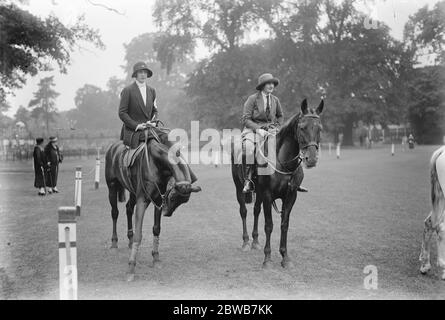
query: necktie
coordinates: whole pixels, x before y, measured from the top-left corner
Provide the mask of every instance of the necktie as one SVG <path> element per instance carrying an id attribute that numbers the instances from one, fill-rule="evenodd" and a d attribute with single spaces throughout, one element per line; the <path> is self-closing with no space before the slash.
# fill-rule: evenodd
<path id="1" fill-rule="evenodd" d="M 270 95 L 267 95 L 266 112 L 265 110 L 266 116 L 267 121 L 269 121 L 270 111 Z"/>

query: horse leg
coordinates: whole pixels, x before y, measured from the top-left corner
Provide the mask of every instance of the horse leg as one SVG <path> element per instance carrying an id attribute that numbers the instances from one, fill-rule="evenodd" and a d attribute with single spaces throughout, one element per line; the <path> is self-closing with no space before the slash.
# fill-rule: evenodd
<path id="1" fill-rule="evenodd" d="M 280 253 L 282 257 L 282 261 L 281 264 L 283 268 L 292 268 L 293 265 L 287 253 L 287 238 L 289 223 L 290 213 L 293 206 L 296 200 L 297 194 L 296 192 L 290 192 L 283 201 L 283 205 L 281 219 L 281 226 L 280 249 Z"/>
<path id="2" fill-rule="evenodd" d="M 142 228 L 145 211 L 148 205 L 143 196 L 139 196 L 136 200 L 136 204 L 135 227 L 135 232 L 129 260 L 129 267 L 128 272 L 127 281 L 133 281 L 134 279 L 135 269 L 137 257 L 138 250 L 141 243 L 142 237 Z"/>
<path id="3" fill-rule="evenodd" d="M 117 221 L 119 213 L 118 207 L 117 204 L 117 199 L 118 191 L 116 186 L 114 185 L 110 185 L 112 186 L 108 186 L 109 192 L 109 200 L 111 207 L 111 213 L 113 224 L 113 228 L 111 242 L 112 240 L 111 248 L 116 249 L 118 248 L 117 241 L 118 243 L 117 230 Z"/>
<path id="4" fill-rule="evenodd" d="M 442 222 L 438 227 L 438 246 L 437 244 L 438 252 L 438 266 L 440 267 L 441 271 L 441 279 L 445 281 L 445 222 Z"/>
<path id="5" fill-rule="evenodd" d="M 152 253 L 153 261 L 153 265 L 156 266 L 161 262 L 159 258 L 159 237 L 161 229 L 161 216 L 162 210 L 156 207 L 155 206 L 154 215 L 153 236 L 153 246 Z"/>
<path id="6" fill-rule="evenodd" d="M 260 245 L 258 239 L 259 234 L 258 231 L 258 222 L 259 216 L 261 209 L 261 203 L 262 205 L 261 197 L 257 196 L 256 199 L 254 207 L 254 222 L 252 234 L 253 241 L 252 242 L 251 249 L 254 250 L 258 250 L 260 249 Z"/>
<path id="7" fill-rule="evenodd" d="M 247 209 L 245 203 L 244 195 L 237 185 L 237 199 L 240 207 L 239 210 L 242 219 L 243 231 L 243 241 L 242 250 L 245 251 L 249 250 L 249 236 L 247 230 L 246 218 L 247 216 Z"/>
<path id="8" fill-rule="evenodd" d="M 431 213 L 430 213 L 424 222 L 424 228 L 422 241 L 421 252 L 419 259 L 421 262 L 420 273 L 425 274 L 431 269 L 430 258 L 431 242 L 434 230 L 433 230 L 431 218 Z"/>
<path id="9" fill-rule="evenodd" d="M 136 202 L 136 199 L 135 195 L 130 193 L 130 196 L 128 201 L 126 205 L 127 225 L 127 235 L 129 242 L 129 248 L 131 249 L 133 241 L 133 234 L 134 236 L 133 229 L 133 224 L 132 219 Z"/>
<path id="10" fill-rule="evenodd" d="M 263 201 L 263 207 L 265 219 L 265 225 L 266 241 L 264 249 L 264 252 L 265 256 L 263 264 L 263 268 L 268 269 L 272 267 L 271 252 L 270 240 L 272 231 L 273 231 L 273 223 L 271 207 L 271 199 L 270 195 L 267 195 Z"/>

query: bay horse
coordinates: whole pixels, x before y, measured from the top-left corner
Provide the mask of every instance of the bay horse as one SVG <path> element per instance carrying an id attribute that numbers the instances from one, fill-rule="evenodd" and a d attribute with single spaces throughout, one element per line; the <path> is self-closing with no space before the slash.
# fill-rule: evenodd
<path id="1" fill-rule="evenodd" d="M 445 146 L 443 146 L 434 152 L 431 158 L 430 163 L 431 195 L 432 209 L 424 222 L 424 229 L 421 249 L 421 253 L 419 259 L 421 262 L 420 273 L 425 274 L 431 269 L 430 254 L 433 234 L 437 232 L 438 240 L 437 249 L 438 265 L 441 269 L 441 279 L 445 281 L 445 199 L 444 195 L 445 185 Z"/>
<path id="2" fill-rule="evenodd" d="M 272 265 L 270 239 L 273 228 L 272 207 L 278 212 L 275 200 L 282 199 L 281 222 L 281 237 L 279 250 L 282 257 L 282 268 L 288 268 L 293 266 L 287 252 L 287 237 L 290 213 L 297 197 L 297 191 L 303 179 L 304 175 L 301 163 L 307 168 L 314 168 L 318 161 L 318 153 L 322 126 L 320 118 L 325 103 L 322 99 L 317 109 L 309 108 L 305 98 L 301 104 L 301 111 L 285 122 L 276 135 L 276 147 L 275 154 L 276 160 L 274 164 L 267 162 L 273 169 L 273 173 L 266 175 L 257 175 L 254 181 L 256 196 L 254 207 L 254 223 L 252 235 L 253 239 L 251 249 L 259 249 L 258 232 L 258 219 L 262 204 L 264 210 L 266 241 L 264 249 L 265 258 L 262 266 L 269 269 Z M 247 210 L 246 203 L 252 202 L 251 195 L 242 193 L 244 179 L 242 163 L 235 163 L 234 159 L 240 155 L 241 151 L 232 144 L 231 160 L 232 177 L 236 187 L 236 194 L 243 227 L 243 240 L 242 251 L 249 250 L 249 236 L 247 232 L 246 221 Z M 257 155 L 257 159 L 261 156 Z"/>
<path id="3" fill-rule="evenodd" d="M 125 202 L 125 188 L 131 193 L 126 205 L 127 223 L 127 235 L 131 252 L 129 260 L 128 274 L 127 281 L 133 281 L 138 250 L 142 239 L 142 229 L 144 214 L 149 204 L 153 201 L 154 207 L 153 246 L 152 253 L 154 266 L 160 262 L 158 249 L 161 226 L 161 215 L 171 216 L 178 206 L 188 201 L 192 192 L 198 192 L 202 189 L 196 185 L 192 187 L 189 168 L 178 152 L 172 152 L 177 156 L 176 161 L 171 161 L 171 154 L 168 147 L 153 139 L 147 140 L 139 146 L 139 155 L 134 159 L 134 163 L 129 169 L 123 161 L 124 154 L 129 151 L 122 141 L 115 142 L 107 149 L 105 159 L 105 176 L 109 194 L 109 200 L 111 207 L 111 214 L 113 222 L 112 241 L 111 248 L 117 248 L 118 240 L 116 226 L 119 213 L 117 202 Z M 133 234 L 133 224 L 132 219 L 135 207 L 135 231 Z"/>

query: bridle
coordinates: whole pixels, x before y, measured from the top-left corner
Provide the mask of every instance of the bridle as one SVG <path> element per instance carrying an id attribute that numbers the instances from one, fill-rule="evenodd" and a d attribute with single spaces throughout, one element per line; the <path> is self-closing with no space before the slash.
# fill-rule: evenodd
<path id="1" fill-rule="evenodd" d="M 264 139 L 264 140 L 260 146 L 259 152 L 266 162 L 277 172 L 284 175 L 292 175 L 298 168 L 301 164 L 304 158 L 304 154 L 309 147 L 315 147 L 319 151 L 319 144 L 315 141 L 311 141 L 301 146 L 300 147 L 300 151 L 295 157 L 290 160 L 283 163 L 277 159 L 277 162 L 283 167 L 287 169 L 287 165 L 295 161 L 297 161 L 296 169 L 292 170 L 283 171 L 278 169 L 264 154 L 262 150 L 267 140 L 268 139 Z M 303 118 L 307 118 L 320 119 L 319 115 L 313 114 L 307 114 L 299 118 L 298 122 Z M 269 137 L 271 135 L 276 136 L 276 133 L 268 133 Z M 297 139 L 298 141 L 298 136 Z"/>
<path id="2" fill-rule="evenodd" d="M 145 184 L 143 182 L 141 183 L 143 191 L 145 195 L 153 204 L 158 210 L 162 210 L 166 205 L 166 200 L 172 190 L 175 186 L 169 189 L 167 189 L 165 193 L 162 193 L 158 184 L 158 183 L 151 181 L 146 181 L 156 186 L 158 194 L 161 199 L 161 204 L 159 205 L 155 203 L 150 195 L 150 192 L 145 188 Z M 144 130 L 145 138 L 144 145 L 144 149 L 147 167 L 148 170 L 149 165 L 148 146 L 147 144 L 148 140 L 148 131 L 150 130 L 155 139 L 159 143 L 161 143 L 159 136 L 155 132 L 152 127 L 149 127 Z M 177 193 L 181 196 L 187 196 L 187 193 L 182 193 L 180 190 L 176 189 Z M 187 184 L 187 181 L 177 182 L 176 185 Z M 142 166 L 140 166 L 140 177 L 143 177 L 142 172 Z M 157 124 L 162 122 L 163 121 L 157 120 Z"/>

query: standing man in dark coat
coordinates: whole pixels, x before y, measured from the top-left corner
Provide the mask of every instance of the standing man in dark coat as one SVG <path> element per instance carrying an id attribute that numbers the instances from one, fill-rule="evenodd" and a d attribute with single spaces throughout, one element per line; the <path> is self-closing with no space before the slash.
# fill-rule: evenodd
<path id="1" fill-rule="evenodd" d="M 45 187 L 46 187 L 45 180 L 45 174 L 47 166 L 46 162 L 47 163 L 43 147 L 43 143 L 44 139 L 42 138 L 37 138 L 33 153 L 34 165 L 35 176 L 34 187 L 39 189 L 38 195 L 42 196 L 46 194 Z"/>
<path id="2" fill-rule="evenodd" d="M 140 143 L 145 141 L 145 129 L 150 126 L 159 138 L 160 142 L 170 148 L 174 143 L 168 140 L 168 134 L 155 126 L 158 115 L 158 109 L 156 99 L 156 93 L 155 89 L 147 85 L 146 81 L 154 74 L 144 62 L 138 62 L 134 65 L 132 77 L 137 81 L 124 88 L 121 94 L 121 98 L 119 108 L 119 116 L 123 123 L 121 134 L 121 139 L 125 145 L 131 148 L 137 148 Z M 192 183 L 198 180 L 189 167 Z M 148 139 L 155 138 L 150 129 L 148 132 Z"/>
<path id="3" fill-rule="evenodd" d="M 57 144 L 57 137 L 50 137 L 49 142 L 45 148 L 45 153 L 47 161 L 48 168 L 48 172 L 47 176 L 46 181 L 48 188 L 49 193 L 55 192 L 53 193 L 58 193 L 59 191 L 56 186 L 57 186 L 58 171 L 59 163 L 61 163 L 63 159 L 63 155 L 60 152 L 59 148 Z"/>

